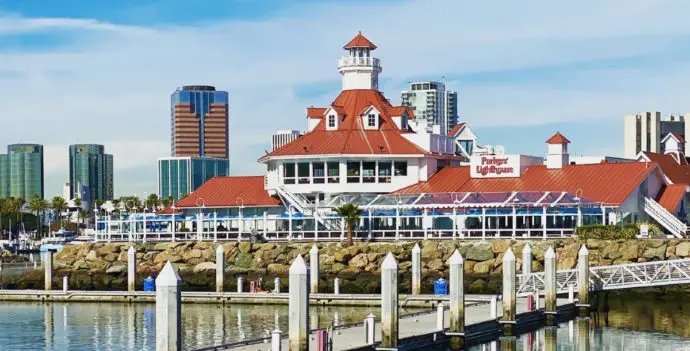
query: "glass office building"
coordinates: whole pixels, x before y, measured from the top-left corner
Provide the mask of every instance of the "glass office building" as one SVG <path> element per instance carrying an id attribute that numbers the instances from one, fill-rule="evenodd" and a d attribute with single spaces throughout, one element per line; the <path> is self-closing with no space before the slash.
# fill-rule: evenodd
<path id="1" fill-rule="evenodd" d="M 114 196 L 113 173 L 113 156 L 109 154 L 105 154 L 103 145 L 91 144 L 76 144 L 69 147 L 70 198 L 75 198 L 78 186 L 80 185 L 84 187 L 88 193 L 86 197 L 90 200 L 111 200 Z M 83 199 L 85 194 L 78 195 Z"/>
<path id="2" fill-rule="evenodd" d="M 182 198 L 195 190 L 212 177 L 229 175 L 229 160 L 222 158 L 200 157 L 172 157 L 158 159 L 158 194 L 161 199 L 172 198 L 176 201 Z"/>
<path id="3" fill-rule="evenodd" d="M 9 156 L 6 154 L 0 154 L 0 198 L 5 198 L 9 197 Z"/>
<path id="4" fill-rule="evenodd" d="M 213 86 L 200 86 L 196 85 L 179 87 L 171 96 L 171 157 L 194 157 L 201 156 L 227 159 L 229 155 L 228 148 L 228 93 L 224 91 L 217 91 Z"/>
<path id="5" fill-rule="evenodd" d="M 34 197 L 38 196 L 43 198 L 44 194 L 43 153 L 43 146 L 36 144 L 14 144 L 7 147 L 7 155 L 1 158 L 0 163 L 0 178 L 6 179 L 5 184 L 5 188 L 8 193 L 9 197 L 22 198 L 28 201 Z"/>

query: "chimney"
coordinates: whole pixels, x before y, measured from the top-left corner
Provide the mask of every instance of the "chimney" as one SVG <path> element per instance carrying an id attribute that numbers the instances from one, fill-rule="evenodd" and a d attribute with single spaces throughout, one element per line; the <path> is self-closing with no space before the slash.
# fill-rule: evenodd
<path id="1" fill-rule="evenodd" d="M 546 164 L 548 169 L 560 169 L 569 164 L 569 156 L 567 148 L 570 141 L 564 136 L 557 131 L 553 136 L 546 141 L 547 145 L 547 151 Z"/>

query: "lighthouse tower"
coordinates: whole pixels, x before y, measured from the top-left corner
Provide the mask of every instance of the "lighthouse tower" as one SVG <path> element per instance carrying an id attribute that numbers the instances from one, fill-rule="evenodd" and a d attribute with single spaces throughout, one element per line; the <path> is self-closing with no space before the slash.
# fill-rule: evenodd
<path id="1" fill-rule="evenodd" d="M 338 62 L 338 71 L 342 77 L 342 90 L 365 89 L 369 89 L 378 90 L 378 75 L 382 70 L 379 59 L 371 56 L 372 51 L 378 48 L 374 44 L 359 32 L 354 38 L 343 47 L 347 51 L 347 55 L 340 58 Z"/>

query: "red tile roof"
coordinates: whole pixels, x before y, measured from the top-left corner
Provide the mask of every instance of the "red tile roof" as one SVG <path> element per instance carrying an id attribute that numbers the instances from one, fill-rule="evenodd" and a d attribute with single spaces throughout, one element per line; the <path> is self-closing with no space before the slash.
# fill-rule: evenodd
<path id="1" fill-rule="evenodd" d="M 572 143 L 566 137 L 559 132 L 555 132 L 557 133 L 555 134 L 546 141 L 547 144 L 565 144 Z"/>
<path id="2" fill-rule="evenodd" d="M 633 191 L 653 170 L 658 169 L 658 165 L 651 163 L 633 162 L 635 163 L 610 163 L 579 165 L 567 165 L 561 169 L 548 169 L 542 165 L 529 166 L 519 178 L 492 178 L 474 179 L 470 177 L 470 170 L 468 166 L 454 167 L 445 167 L 433 176 L 426 182 L 422 182 L 400 190 L 395 193 L 433 193 L 456 192 L 492 192 L 515 191 L 541 191 L 568 192 L 574 194 L 580 192 L 583 197 L 609 205 L 620 205 Z"/>
<path id="3" fill-rule="evenodd" d="M 359 32 L 356 36 L 343 47 L 344 49 L 359 48 L 364 48 L 375 49 L 378 47 L 375 45 L 369 40 L 365 37 Z"/>
<path id="4" fill-rule="evenodd" d="M 685 196 L 686 192 L 687 184 L 674 184 L 666 186 L 661 192 L 661 194 L 656 201 L 663 207 L 671 213 L 675 213 L 678 205 Z"/>
<path id="5" fill-rule="evenodd" d="M 680 159 L 681 165 L 672 154 L 666 154 L 647 152 L 642 152 L 650 161 L 658 163 L 664 174 L 674 183 L 681 183 L 690 184 L 690 165 L 688 165 L 687 160 L 683 157 Z"/>
<path id="6" fill-rule="evenodd" d="M 327 108 L 313 107 L 308 107 L 307 110 L 307 117 L 310 118 L 323 118 L 323 116 Z"/>
<path id="7" fill-rule="evenodd" d="M 410 110 L 392 106 L 388 100 L 378 90 L 362 89 L 342 91 L 338 97 L 331 104 L 341 116 L 337 130 L 327 130 L 325 118 L 321 120 L 311 132 L 307 133 L 298 139 L 275 150 L 259 159 L 261 161 L 273 157 L 282 156 L 353 154 L 430 154 L 402 136 L 402 133 L 407 132 L 399 129 L 393 121 L 392 117 L 403 111 Z M 380 112 L 379 129 L 364 129 L 361 115 L 368 107 L 373 107 Z"/>
<path id="8" fill-rule="evenodd" d="M 251 207 L 276 206 L 281 205 L 279 199 L 271 196 L 264 190 L 264 176 L 236 176 L 232 177 L 216 177 L 212 178 L 186 197 L 175 203 L 176 208 L 195 208 L 202 204 L 202 198 L 204 207 L 239 207 L 240 203 L 241 205 Z"/>
<path id="9" fill-rule="evenodd" d="M 448 132 L 448 136 L 452 136 L 453 137 L 457 136 L 460 131 L 462 130 L 465 125 L 465 123 L 458 123 Z"/>

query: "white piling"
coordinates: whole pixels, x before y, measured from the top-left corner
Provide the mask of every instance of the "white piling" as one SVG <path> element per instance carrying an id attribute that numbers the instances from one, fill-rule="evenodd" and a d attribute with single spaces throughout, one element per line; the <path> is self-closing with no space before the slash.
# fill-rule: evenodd
<path id="1" fill-rule="evenodd" d="M 37 261 L 34 260 L 33 263 L 33 268 L 35 271 L 38 267 Z"/>
<path id="2" fill-rule="evenodd" d="M 381 345 L 384 348 L 397 348 L 399 332 L 398 327 L 399 318 L 398 317 L 398 264 L 393 254 L 389 252 L 382 264 L 381 279 L 382 279 L 381 298 L 381 334 L 382 332 Z"/>
<path id="3" fill-rule="evenodd" d="M 577 269 L 578 273 L 577 277 L 578 285 L 578 306 L 587 309 L 589 308 L 589 263 L 589 254 L 587 249 L 585 245 L 582 245 L 581 249 L 579 250 L 578 257 Z"/>
<path id="4" fill-rule="evenodd" d="M 309 274 L 310 278 L 310 293 L 314 294 L 318 293 L 319 277 L 319 251 L 317 246 L 314 243 L 310 251 L 310 270 Z"/>
<path id="5" fill-rule="evenodd" d="M 237 277 L 237 291 L 238 293 L 242 293 L 243 291 L 243 278 L 241 277 Z"/>
<path id="6" fill-rule="evenodd" d="M 510 248 L 504 253 L 503 264 L 503 291 L 502 295 L 503 301 L 503 317 L 501 322 L 505 324 L 514 324 L 516 320 L 516 263 L 515 256 Z"/>
<path id="7" fill-rule="evenodd" d="M 497 296 L 493 295 L 495 296 L 491 296 L 490 303 L 490 318 L 494 320 L 498 318 L 497 313 Z"/>
<path id="8" fill-rule="evenodd" d="M 442 303 L 439 303 L 437 307 L 437 313 L 436 326 L 437 330 L 442 331 L 444 330 L 444 325 L 445 309 Z"/>
<path id="9" fill-rule="evenodd" d="M 464 315 L 464 260 L 457 248 L 448 261 L 449 267 L 449 279 L 450 317 L 450 332 L 455 334 L 464 333 L 465 316 Z"/>
<path id="10" fill-rule="evenodd" d="M 48 291 L 52 290 L 53 265 L 53 251 L 49 250 L 44 253 L 44 272 L 45 286 L 45 290 Z"/>
<path id="11" fill-rule="evenodd" d="M 271 351 L 281 351 L 281 332 L 280 330 L 276 328 L 276 329 L 272 331 L 271 344 Z"/>
<path id="12" fill-rule="evenodd" d="M 416 243 L 412 250 L 412 265 L 411 270 L 412 274 L 411 283 L 412 284 L 411 288 L 411 292 L 413 295 L 417 295 L 421 294 L 421 249 L 417 243 Z"/>
<path id="13" fill-rule="evenodd" d="M 168 261 L 156 279 L 156 286 L 156 351 L 178 351 L 182 350 L 181 335 L 181 279 L 172 264 Z"/>
<path id="14" fill-rule="evenodd" d="M 63 276 L 63 291 L 66 292 L 69 290 L 68 276 Z"/>
<path id="15" fill-rule="evenodd" d="M 309 305 L 308 272 L 306 265 L 301 255 L 297 255 L 289 270 L 289 351 L 307 351 L 309 348 Z"/>
<path id="16" fill-rule="evenodd" d="M 544 255 L 544 259 L 545 275 L 544 279 L 545 287 L 545 314 L 555 314 L 557 310 L 557 305 L 556 301 L 557 297 L 556 265 L 556 254 L 553 247 L 549 247 Z"/>
<path id="17" fill-rule="evenodd" d="M 278 277 L 274 278 L 274 293 L 279 294 L 281 290 L 280 289 L 280 279 L 281 278 Z"/>
<path id="18" fill-rule="evenodd" d="M 532 253 L 532 249 L 528 242 L 524 247 L 522 253 L 522 274 L 530 274 L 531 272 Z"/>
<path id="19" fill-rule="evenodd" d="M 225 253 L 224 248 L 222 245 L 218 245 L 216 251 L 216 292 L 224 292 L 224 287 Z"/>
<path id="20" fill-rule="evenodd" d="M 339 293 L 340 295 L 340 279 L 336 277 L 334 280 L 334 294 L 338 295 Z"/>
<path id="21" fill-rule="evenodd" d="M 136 271 L 136 250 L 131 245 L 127 252 L 128 266 L 128 291 L 132 292 L 135 291 Z"/>
<path id="22" fill-rule="evenodd" d="M 573 284 L 569 284 L 568 287 L 568 302 L 570 303 L 574 303 L 575 299 L 574 298 L 574 286 Z"/>
<path id="23" fill-rule="evenodd" d="M 367 345 L 373 345 L 375 342 L 375 317 L 373 314 L 369 314 L 365 319 L 364 321 L 365 325 L 365 340 Z"/>

